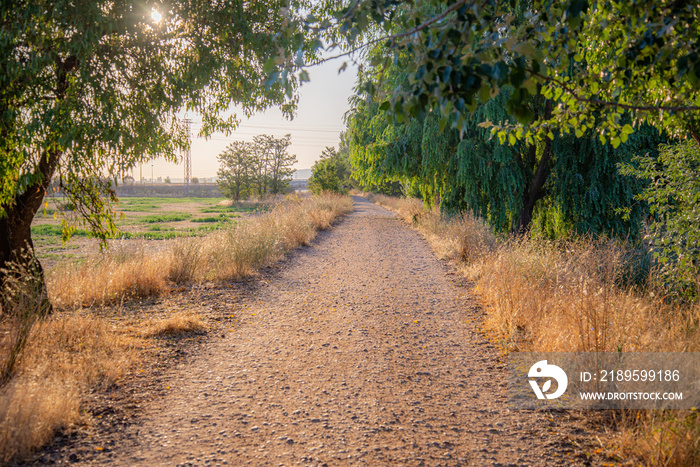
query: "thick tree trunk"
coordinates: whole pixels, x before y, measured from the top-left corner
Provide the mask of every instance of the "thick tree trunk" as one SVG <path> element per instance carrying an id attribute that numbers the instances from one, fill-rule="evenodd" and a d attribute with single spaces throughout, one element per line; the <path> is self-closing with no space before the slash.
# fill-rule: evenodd
<path id="1" fill-rule="evenodd" d="M 31 234 L 31 225 L 34 218 L 41 206 L 47 189 L 58 164 L 61 154 L 57 151 L 50 151 L 40 160 L 36 174 L 41 178 L 16 197 L 13 204 L 3 206 L 6 216 L 0 220 L 0 286 L 4 290 L 6 282 L 10 276 L 17 273 L 7 269 L 10 263 L 17 263 L 26 271 L 33 275 L 36 282 L 36 292 L 42 302 L 41 307 L 48 311 L 52 310 L 47 297 L 43 268 L 35 255 Z"/>
<path id="2" fill-rule="evenodd" d="M 0 286 L 4 286 L 8 273 L 2 271 L 9 263 L 14 262 L 22 264 L 35 274 L 44 297 L 46 292 L 43 269 L 35 256 L 31 236 L 31 224 L 42 203 L 53 176 L 58 166 L 62 151 L 55 149 L 50 149 L 42 155 L 34 172 L 36 181 L 22 192 L 17 193 L 12 203 L 2 206 L 7 216 L 0 220 Z M 65 98 L 68 87 L 68 74 L 79 66 L 78 59 L 74 56 L 70 56 L 63 60 L 59 57 L 56 58 L 56 83 L 55 96 L 57 105 Z"/>
<path id="3" fill-rule="evenodd" d="M 700 145 L 700 134 L 696 131 L 690 127 L 689 132 L 691 136 L 696 142 L 698 145 L 699 147 Z"/>

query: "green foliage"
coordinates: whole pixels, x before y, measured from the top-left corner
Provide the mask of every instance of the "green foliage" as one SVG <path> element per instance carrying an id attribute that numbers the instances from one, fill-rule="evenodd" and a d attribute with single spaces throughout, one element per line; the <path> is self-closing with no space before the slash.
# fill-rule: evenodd
<path id="1" fill-rule="evenodd" d="M 211 223 L 224 222 L 228 222 L 231 217 L 241 217 L 238 215 L 227 215 L 222 213 L 217 216 L 209 216 L 200 218 L 192 219 L 192 222 L 201 223 Z"/>
<path id="2" fill-rule="evenodd" d="M 311 30 L 327 36 L 333 44 L 342 43 L 349 49 L 361 50 L 371 44 L 385 44 L 385 54 L 368 56 L 369 67 L 387 67 L 407 56 L 412 58 L 402 64 L 406 84 L 386 89 L 371 82 L 366 82 L 362 92 L 381 99 L 382 110 L 390 111 L 400 124 L 412 116 L 420 119 L 432 113 L 440 116 L 442 123 L 463 132 L 469 131 L 468 113 L 507 88 L 512 89 L 504 106 L 513 121 L 484 122 L 504 141 L 546 141 L 550 134 L 574 134 L 579 137 L 592 129 L 595 137 L 616 147 L 625 141 L 642 120 L 679 135 L 688 130 L 700 135 L 700 24 L 696 2 L 681 2 L 670 0 L 615 1 L 589 0 L 502 2 L 433 1 L 405 2 L 358 1 L 338 8 L 337 2 L 322 2 L 307 21 Z M 530 100 L 539 94 L 558 103 L 550 112 L 536 112 Z M 630 113 L 634 122 L 622 124 Z"/>
<path id="3" fill-rule="evenodd" d="M 184 213 L 170 212 L 172 213 L 157 214 L 145 216 L 139 218 L 140 222 L 147 223 L 156 223 L 177 222 L 187 220 L 192 217 L 191 214 Z"/>
<path id="4" fill-rule="evenodd" d="M 556 156 L 550 177 L 546 187 L 551 202 L 539 205 L 534 218 L 535 232 L 551 238 L 564 237 L 570 234 L 603 234 L 639 240 L 643 219 L 647 212 L 645 204 L 634 201 L 636 196 L 644 189 L 646 183 L 626 173 L 621 173 L 617 168 L 622 164 L 627 164 L 640 158 L 655 160 L 658 155 L 658 146 L 668 139 L 650 125 L 641 125 L 626 141 L 616 148 L 611 145 L 601 143 L 592 130 L 578 139 L 573 134 L 555 138 L 553 142 L 554 152 Z"/>
<path id="5" fill-rule="evenodd" d="M 277 54 L 309 49 L 299 31 L 300 18 L 296 14 L 296 1 L 244 2 L 237 0 L 152 2 L 138 3 L 122 0 L 79 2 L 63 0 L 7 0 L 0 5 L 0 209 L 0 237 L 0 264 L 7 261 L 30 241 L 25 223 L 39 210 L 51 179 L 56 179 L 68 201 L 75 205 L 75 215 L 64 218 L 68 222 L 81 221 L 103 241 L 116 233 L 113 210 L 115 181 L 136 164 L 161 156 L 173 161 L 190 140 L 180 117 L 182 110 L 202 114 L 204 135 L 232 129 L 237 119 L 220 116 L 235 105 L 246 115 L 275 104 L 289 116 L 296 102 L 294 94 L 299 82 L 292 75 L 282 83 L 265 83 L 269 73 L 285 77 L 285 69 L 295 69 L 295 64 L 276 60 Z M 156 23 L 150 13 L 158 7 L 163 18 Z"/>
<path id="6" fill-rule="evenodd" d="M 282 138 L 277 138 L 267 135 L 260 135 L 255 137 L 255 143 L 257 147 L 257 152 L 261 158 L 262 168 L 260 178 L 263 182 L 263 189 L 261 194 L 267 193 L 268 188 L 271 194 L 278 194 L 283 192 L 288 186 L 294 172 L 293 166 L 297 161 L 296 156 L 288 154 L 288 149 L 291 144 L 291 134 L 287 134 Z"/>
<path id="7" fill-rule="evenodd" d="M 47 236 L 64 237 L 64 231 L 63 227 L 53 224 L 40 224 L 31 227 L 32 235 L 38 237 Z M 89 235 L 88 231 L 81 229 L 76 229 L 71 232 L 71 236 L 85 237 Z"/>
<path id="8" fill-rule="evenodd" d="M 347 194 L 350 183 L 351 169 L 347 152 L 337 152 L 334 147 L 326 147 L 323 151 L 320 158 L 312 167 L 312 174 L 308 182 L 309 190 L 314 193 L 319 194 L 324 191 L 330 191 L 338 193 Z"/>
<path id="9" fill-rule="evenodd" d="M 658 159 L 638 158 L 639 169 L 629 165 L 623 167 L 623 173 L 634 175 L 649 182 L 648 186 L 638 197 L 648 204 L 652 217 L 648 239 L 651 246 L 653 259 L 659 266 L 659 276 L 661 281 L 671 295 L 683 299 L 697 300 L 700 284 L 700 150 L 693 140 L 689 140 L 675 145 L 662 145 Z"/>
<path id="10" fill-rule="evenodd" d="M 236 201 L 247 198 L 252 192 L 256 174 L 257 161 L 254 154 L 252 143 L 240 141 L 235 141 L 228 145 L 226 149 L 218 156 L 220 167 L 217 173 L 219 187 L 224 195 Z"/>
<path id="11" fill-rule="evenodd" d="M 288 148 L 291 144 L 291 135 L 287 134 L 282 138 L 275 138 L 269 135 L 256 135 L 253 142 L 236 141 L 230 144 L 223 153 L 219 155 L 220 168 L 218 172 L 218 183 L 223 193 L 235 201 L 246 198 L 256 192 L 258 196 L 262 196 L 269 191 L 274 194 L 281 193 L 288 187 L 293 173 L 292 167 L 297 161 L 295 155 L 288 154 Z"/>

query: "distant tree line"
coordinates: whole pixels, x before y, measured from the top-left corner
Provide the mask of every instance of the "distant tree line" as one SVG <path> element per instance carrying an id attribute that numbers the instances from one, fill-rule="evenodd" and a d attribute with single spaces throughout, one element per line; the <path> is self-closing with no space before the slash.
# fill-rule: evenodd
<path id="1" fill-rule="evenodd" d="M 291 144 L 291 135 L 288 134 L 279 139 L 269 135 L 257 135 L 252 142 L 240 141 L 234 141 L 218 156 L 220 167 L 217 173 L 219 186 L 224 194 L 236 201 L 253 195 L 262 196 L 268 193 L 275 194 L 284 192 L 288 186 L 294 171 L 292 167 L 297 161 L 296 156 L 289 154 L 288 149 Z"/>

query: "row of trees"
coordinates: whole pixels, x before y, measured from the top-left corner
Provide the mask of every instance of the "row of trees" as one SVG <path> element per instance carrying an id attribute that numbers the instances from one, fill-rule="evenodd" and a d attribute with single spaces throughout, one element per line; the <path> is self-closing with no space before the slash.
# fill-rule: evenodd
<path id="1" fill-rule="evenodd" d="M 288 186 L 294 171 L 292 167 L 297 161 L 296 156 L 288 154 L 288 149 L 291 144 L 291 135 L 287 134 L 282 138 L 278 138 L 268 135 L 256 135 L 252 142 L 235 141 L 228 145 L 225 151 L 218 156 L 220 167 L 218 171 L 218 183 L 223 193 L 236 201 L 244 199 L 253 194 L 263 196 L 267 193 L 276 194 L 284 192 Z"/>
<path id="2" fill-rule="evenodd" d="M 571 0 L 563 2 L 534 1 L 477 3 L 459 0 L 451 2 L 425 0 L 417 2 L 356 2 L 328 16 L 320 8 L 308 24 L 364 53 L 357 92 L 349 118 L 350 157 L 356 178 L 365 186 L 400 182 L 408 194 L 416 194 L 448 211 L 471 211 L 489 220 L 495 229 L 523 235 L 534 231 L 555 237 L 575 233 L 616 235 L 639 239 L 648 227 L 652 254 L 664 274 L 669 291 L 689 298 L 698 294 L 700 249 L 690 226 L 697 220 L 698 147 L 700 140 L 700 55 L 698 11 L 692 3 L 668 1 L 612 2 Z"/>
<path id="3" fill-rule="evenodd" d="M 636 235 L 643 214 L 641 206 L 633 201 L 643 185 L 637 178 L 618 173 L 618 164 L 630 163 L 638 155 L 656 156 L 659 144 L 666 140 L 654 127 L 643 123 L 617 147 L 601 142 L 593 128 L 579 134 L 556 133 L 542 141 L 522 139 L 503 144 L 481 122 L 498 121 L 505 125 L 516 120 L 508 114 L 507 103 L 513 90 L 505 87 L 499 94 L 478 104 L 474 111 L 465 113 L 464 124 L 460 130 L 440 126 L 440 116 L 433 111 L 421 119 L 412 117 L 398 123 L 382 105 L 381 98 L 354 98 L 354 109 L 349 116 L 350 159 L 355 169 L 355 177 L 365 185 L 379 185 L 389 182 L 401 182 L 408 194 L 416 195 L 451 212 L 470 210 L 489 221 L 498 230 L 525 234 L 534 226 L 552 235 L 575 233 L 605 233 L 617 235 Z M 388 92 L 396 87 L 409 85 L 404 63 L 411 57 L 403 57 L 389 67 L 376 67 L 360 75 L 360 82 L 372 82 L 378 89 Z M 535 114 L 545 113 L 555 104 L 542 96 L 529 98 L 529 105 Z M 377 47 L 372 53 L 384 54 L 383 47 Z"/>

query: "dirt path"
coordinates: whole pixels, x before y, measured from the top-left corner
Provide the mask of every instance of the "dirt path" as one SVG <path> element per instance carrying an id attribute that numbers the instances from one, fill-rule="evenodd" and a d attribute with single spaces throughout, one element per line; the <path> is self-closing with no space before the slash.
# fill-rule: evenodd
<path id="1" fill-rule="evenodd" d="M 108 443 L 108 448 L 76 461 L 90 464 L 109 463 L 116 465 L 526 465 L 588 465 L 581 422 L 560 414 L 512 411 L 506 407 L 505 372 L 497 351 L 474 329 L 478 314 L 460 278 L 435 259 L 425 241 L 390 212 L 356 197 L 356 211 L 328 232 L 322 234 L 312 247 L 297 253 L 260 288 L 254 300 L 231 305 L 241 324 L 224 337 L 213 339 L 202 351 L 175 368 L 164 382 L 160 395 L 136 419 Z"/>

